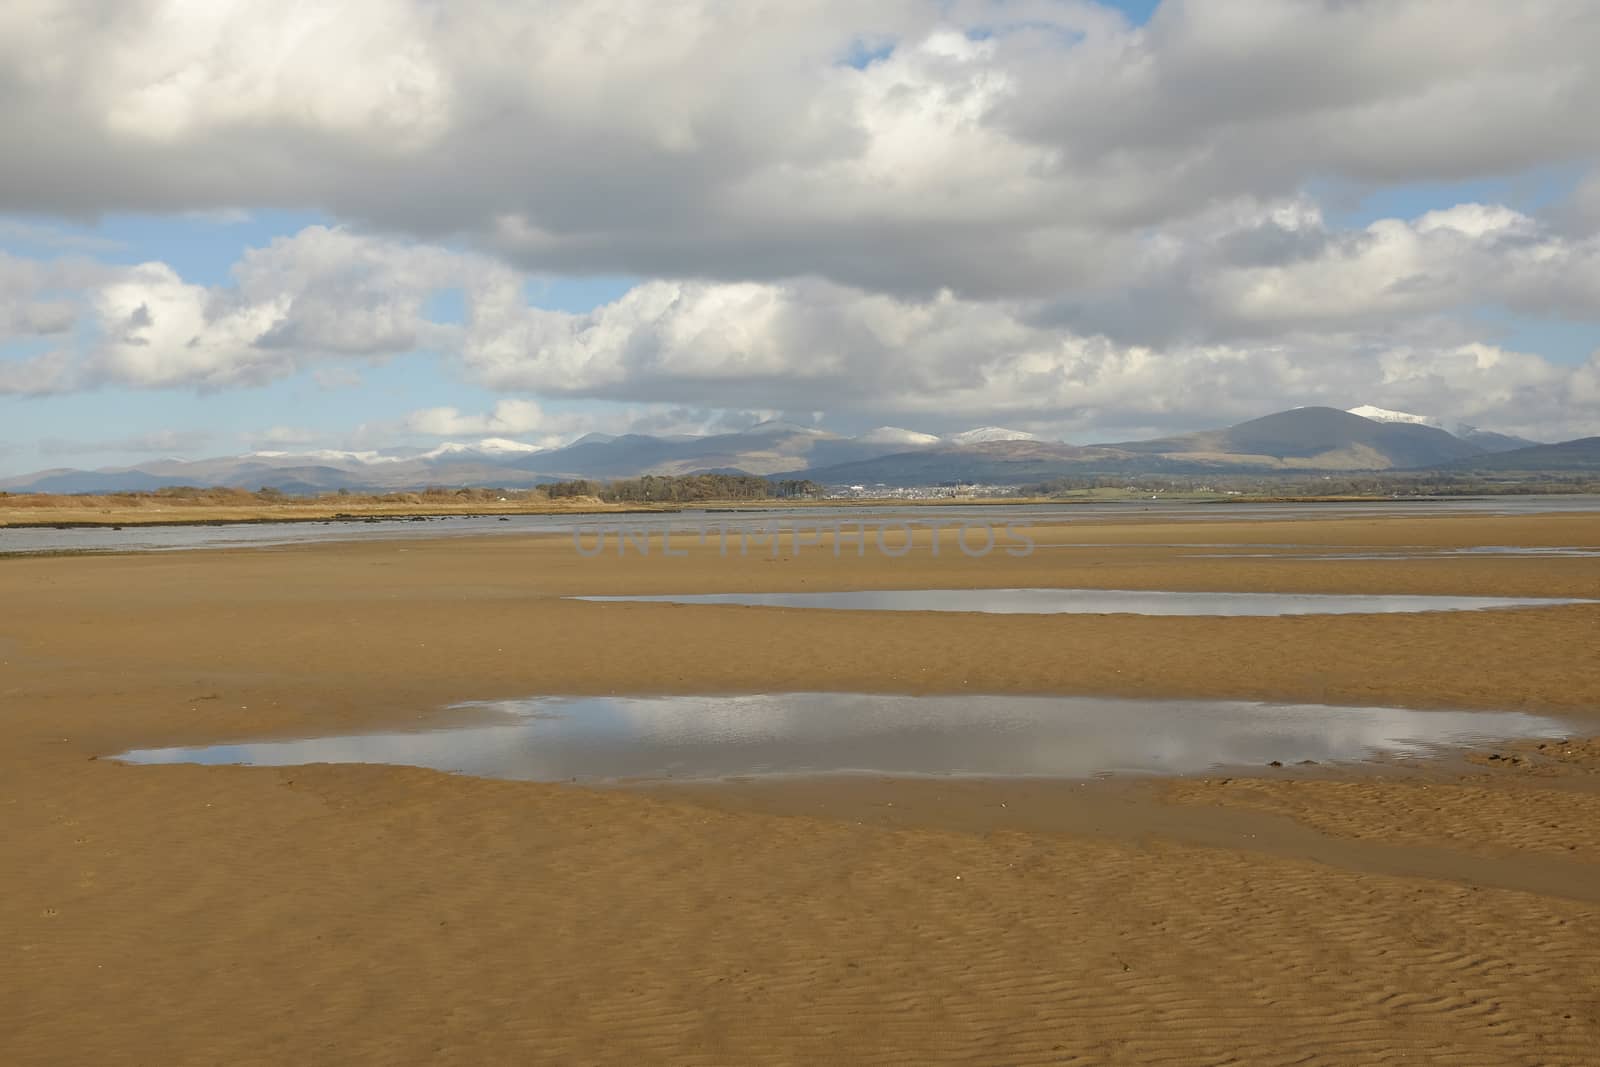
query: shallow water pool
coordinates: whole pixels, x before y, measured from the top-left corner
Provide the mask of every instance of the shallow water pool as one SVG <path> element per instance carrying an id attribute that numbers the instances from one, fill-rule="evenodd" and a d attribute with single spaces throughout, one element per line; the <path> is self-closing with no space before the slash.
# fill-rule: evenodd
<path id="1" fill-rule="evenodd" d="M 1513 739 L 1565 737 L 1570 731 L 1561 721 L 1519 713 L 1200 701 L 1161 701 L 1055 696 L 921 696 L 830 693 L 788 693 L 739 696 L 561 697 L 460 705 L 474 720 L 457 728 L 125 752 L 116 759 L 139 764 L 201 763 L 281 766 L 315 763 L 374 763 L 412 765 L 487 777 L 534 780 L 710 779 L 734 776 L 841 774 L 1015 776 L 1086 778 L 1110 773 L 1177 774 L 1270 763 L 1337 762 L 1435 754 L 1444 748 Z"/>
<path id="2" fill-rule="evenodd" d="M 1406 595 L 1362 595 L 1035 588 L 933 589 L 808 592 L 579 596 L 568 599 L 596 602 L 648 602 L 693 605 L 724 605 L 878 611 L 976 612 L 998 614 L 1097 614 L 1126 613 L 1157 616 L 1275 616 L 1317 614 L 1356 614 L 1519 609 L 1596 602 L 1577 599 Z"/>

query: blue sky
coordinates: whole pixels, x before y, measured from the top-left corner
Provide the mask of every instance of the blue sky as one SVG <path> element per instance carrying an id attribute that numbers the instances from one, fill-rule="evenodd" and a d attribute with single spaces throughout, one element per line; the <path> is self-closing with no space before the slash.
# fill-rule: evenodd
<path id="1" fill-rule="evenodd" d="M 1340 226 L 1359 228 L 1385 218 L 1413 219 L 1437 208 L 1464 203 L 1502 204 L 1536 218 L 1557 208 L 1572 195 L 1585 175 L 1580 167 L 1568 164 L 1512 175 L 1453 182 L 1422 182 L 1393 186 L 1363 188 L 1349 183 L 1318 183 L 1312 187 L 1323 199 L 1330 220 Z M 1520 315 L 1498 306 L 1487 305 L 1474 309 L 1472 317 L 1486 325 L 1486 335 L 1513 349 L 1539 353 L 1564 364 L 1579 364 L 1600 346 L 1600 328 L 1594 321 Z"/>
<path id="2" fill-rule="evenodd" d="M 0 443 L 10 445 L 10 454 L 0 453 L 0 472 L 55 466 L 121 465 L 162 456 L 162 451 L 134 452 L 125 443 L 177 428 L 184 436 L 185 447 L 174 450 L 182 459 L 254 449 L 295 449 L 304 445 L 266 442 L 264 436 L 275 428 L 311 431 L 316 443 L 370 447 L 411 442 L 392 429 L 417 409 L 448 406 L 471 412 L 491 409 L 501 394 L 463 379 L 435 352 L 417 350 L 326 373 L 306 372 L 250 389 L 198 391 L 190 388 L 130 390 L 105 388 L 59 395 L 0 398 Z M 0 251 L 31 257 L 87 256 L 104 263 L 130 265 L 161 260 L 188 281 L 209 287 L 228 286 L 241 252 L 334 220 L 313 212 L 242 211 L 163 215 L 114 214 L 90 223 L 35 217 L 0 216 Z M 532 277 L 524 288 L 530 305 L 578 314 L 621 297 L 640 280 L 631 276 Z M 427 316 L 442 323 L 462 323 L 466 311 L 460 290 L 446 289 L 428 301 Z M 40 340 L 0 344 L 0 358 L 26 358 L 50 349 L 52 342 Z M 351 437 L 363 424 L 375 428 L 370 440 Z M 551 411 L 583 410 L 586 405 L 556 403 Z"/>
<path id="3" fill-rule="evenodd" d="M 1427 181 L 1388 186 L 1363 186 L 1347 181 L 1312 182 L 1310 189 L 1326 204 L 1330 219 L 1344 226 L 1362 227 L 1380 218 L 1413 218 L 1436 208 L 1461 203 L 1502 204 L 1532 216 L 1547 212 L 1571 195 L 1585 176 L 1582 166 L 1563 164 L 1512 174 L 1453 181 Z"/>
<path id="4" fill-rule="evenodd" d="M 94 466 L 133 463 L 159 454 L 129 451 L 126 442 L 178 427 L 184 435 L 183 456 L 226 454 L 254 447 L 292 450 L 303 445 L 263 440 L 276 427 L 308 432 L 308 443 L 361 447 L 420 442 L 402 437 L 395 428 L 417 409 L 450 406 L 465 412 L 488 411 L 503 393 L 465 379 L 441 353 L 420 350 L 344 367 L 333 373 L 305 372 L 249 389 L 198 391 L 190 388 L 129 390 L 105 388 L 54 396 L 0 397 L 5 439 L 12 451 L 0 458 L 0 471 L 49 466 Z M 89 256 L 104 263 L 133 264 L 160 259 L 189 281 L 206 286 L 227 286 L 242 251 L 332 220 L 317 213 L 264 212 L 170 216 L 118 214 L 90 223 L 0 215 L 0 249 L 23 257 Z M 1535 214 L 1570 194 L 1579 174 L 1564 168 L 1528 175 L 1454 183 L 1424 183 L 1367 190 L 1347 186 L 1319 189 L 1331 221 L 1355 230 L 1381 218 L 1413 218 L 1435 208 L 1469 202 L 1502 203 Z M 1519 315 L 1489 304 L 1472 311 L 1486 338 L 1566 364 L 1580 364 L 1600 345 L 1600 329 L 1594 322 Z M 643 279 L 636 275 L 531 277 L 524 289 L 529 305 L 579 314 L 619 298 Z M 463 323 L 466 306 L 460 289 L 445 289 L 428 300 L 427 316 L 443 323 Z M 0 358 L 21 358 L 47 350 L 51 342 L 37 340 L 0 345 Z M 591 401 L 555 401 L 553 412 L 603 410 Z M 866 428 L 858 418 L 850 429 Z"/>

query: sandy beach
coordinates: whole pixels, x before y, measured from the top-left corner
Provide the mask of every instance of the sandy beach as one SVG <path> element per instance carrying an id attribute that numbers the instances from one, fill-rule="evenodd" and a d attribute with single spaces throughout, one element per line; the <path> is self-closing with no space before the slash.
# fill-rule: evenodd
<path id="1" fill-rule="evenodd" d="M 1600 558 L 1498 555 L 1332 561 L 1295 559 L 1285 546 L 1600 546 L 1600 514 L 1072 524 L 1034 528 L 1035 553 L 972 558 L 922 538 L 903 559 L 807 547 L 740 556 L 680 538 L 681 556 L 581 556 L 568 536 L 466 538 L 0 561 L 0 946 L 0 1060 L 9 1063 L 1349 1063 L 1593 1063 L 1600 1034 L 1600 745 L 1600 603 L 1486 612 L 1256 618 L 880 613 L 562 600 L 583 594 L 1015 587 L 1600 598 Z M 444 725 L 447 704 L 542 694 L 785 692 L 1098 694 L 1523 711 L 1572 721 L 1571 742 L 1521 742 L 1420 766 L 1300 768 L 1091 784 L 913 779 L 589 787 L 476 779 L 396 766 L 132 767 L 104 758 L 129 748 Z"/>

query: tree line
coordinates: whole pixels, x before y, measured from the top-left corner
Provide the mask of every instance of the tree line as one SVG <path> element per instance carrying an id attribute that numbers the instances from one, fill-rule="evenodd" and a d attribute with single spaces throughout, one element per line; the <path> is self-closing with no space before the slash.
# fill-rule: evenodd
<path id="1" fill-rule="evenodd" d="M 789 479 L 773 480 L 743 473 L 701 473 L 680 476 L 650 475 L 601 483 L 582 479 L 553 483 L 543 487 L 551 499 L 593 497 L 607 502 L 630 503 L 687 503 L 734 500 L 741 501 L 772 499 L 805 499 L 821 496 L 822 486 L 807 479 Z"/>

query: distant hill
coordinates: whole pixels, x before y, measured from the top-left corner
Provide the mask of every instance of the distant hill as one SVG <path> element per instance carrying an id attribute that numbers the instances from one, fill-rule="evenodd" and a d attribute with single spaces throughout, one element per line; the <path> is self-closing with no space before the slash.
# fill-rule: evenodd
<path id="1" fill-rule="evenodd" d="M 1013 484 L 1084 475 L 1245 473 L 1280 471 L 1367 471 L 1425 467 L 1485 455 L 1484 450 L 1443 430 L 1419 424 L 1379 422 L 1332 408 L 1308 407 L 1278 413 L 1225 428 L 1158 439 L 1087 446 L 1073 446 L 1033 441 L 999 441 L 964 447 L 941 448 L 813 470 L 806 476 L 824 483 L 905 486 L 957 481 L 991 484 Z"/>
<path id="2" fill-rule="evenodd" d="M 182 483 L 140 470 L 85 471 L 68 469 L 60 469 L 41 472 L 6 484 L 31 492 L 72 495 L 86 493 L 123 492 L 148 492 Z"/>
<path id="3" fill-rule="evenodd" d="M 470 445 L 450 442 L 431 450 L 261 452 L 193 461 L 161 460 L 130 467 L 93 471 L 55 469 L 0 481 L 0 490 L 67 493 L 153 490 L 173 486 L 216 486 L 253 489 L 270 486 L 303 493 L 343 489 L 392 490 L 440 486 L 493 486 L 516 488 L 575 478 L 616 479 L 649 473 L 675 475 L 709 470 L 781 475 L 893 453 L 911 452 L 942 443 L 936 436 L 885 426 L 853 438 L 774 420 L 737 433 L 675 436 L 589 434 L 563 448 L 543 449 L 497 438 Z"/>
<path id="4" fill-rule="evenodd" d="M 1077 476 L 1383 471 L 1394 470 L 1568 471 L 1593 469 L 1583 442 L 1529 447 L 1517 439 L 1425 416 L 1366 406 L 1373 417 L 1326 407 L 1296 408 L 1222 428 L 1146 440 L 1080 446 L 1041 440 L 1019 431 L 985 427 L 940 437 L 898 427 L 879 427 L 854 437 L 775 420 L 732 433 L 669 436 L 589 434 L 562 448 L 544 449 L 510 439 L 492 438 L 473 443 L 449 442 L 428 450 L 261 452 L 193 461 L 169 459 L 98 471 L 56 469 L 0 481 L 0 490 L 69 493 L 151 490 L 174 486 L 273 487 L 294 493 L 474 486 L 522 488 L 568 479 L 611 480 L 649 474 L 678 475 L 706 471 L 747 473 L 771 477 L 802 477 L 825 484 L 910 486 L 962 483 L 1013 485 Z"/>
<path id="5" fill-rule="evenodd" d="M 592 436 L 570 446 L 516 457 L 506 462 L 508 468 L 559 477 L 612 478 L 630 477 L 645 473 L 676 475 L 708 470 L 739 470 L 762 475 L 787 474 L 820 466 L 853 461 L 918 448 L 917 438 L 875 431 L 858 438 L 843 437 L 814 429 L 770 421 L 737 433 L 675 438 L 631 434 L 596 441 Z"/>
<path id="6" fill-rule="evenodd" d="M 1013 484 L 1043 480 L 1085 470 L 1110 471 L 1148 466 L 1149 462 L 1112 450 L 1055 443 L 1011 440 L 923 450 L 810 470 L 804 476 L 825 485 L 884 485 L 900 487 L 952 483 Z"/>
<path id="7" fill-rule="evenodd" d="M 986 426 L 950 435 L 947 440 L 953 445 L 973 445 L 1005 441 L 1026 441 L 1037 440 L 1036 435 L 1025 432 L 1012 430 L 1000 427 Z"/>
<path id="8" fill-rule="evenodd" d="M 1476 429 L 1470 429 L 1458 434 L 1461 439 L 1477 446 L 1487 452 L 1506 452 L 1541 444 L 1525 438 Z"/>
<path id="9" fill-rule="evenodd" d="M 1306 407 L 1280 412 L 1223 429 L 1110 446 L 1128 451 L 1263 466 L 1268 468 L 1293 467 L 1326 470 L 1368 470 L 1426 466 L 1480 454 L 1483 450 L 1443 430 L 1425 425 L 1377 421 L 1329 407 Z"/>
<path id="10" fill-rule="evenodd" d="M 1448 465 L 1449 470 L 1493 472 L 1600 472 L 1600 436 L 1573 440 L 1557 444 L 1539 445 L 1465 459 Z"/>

